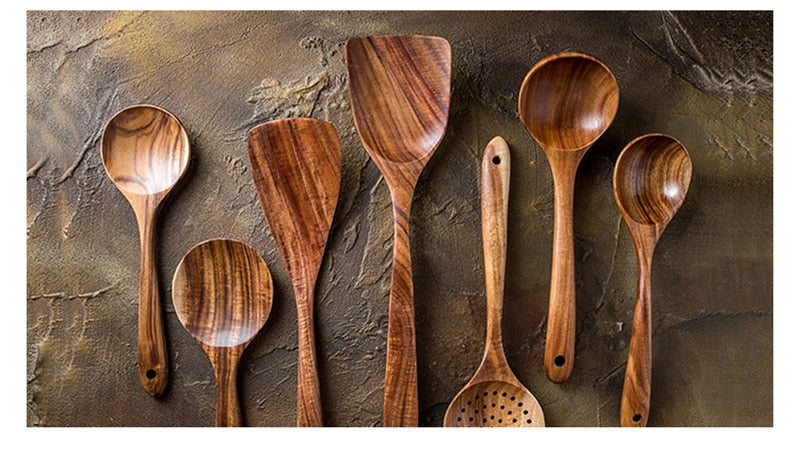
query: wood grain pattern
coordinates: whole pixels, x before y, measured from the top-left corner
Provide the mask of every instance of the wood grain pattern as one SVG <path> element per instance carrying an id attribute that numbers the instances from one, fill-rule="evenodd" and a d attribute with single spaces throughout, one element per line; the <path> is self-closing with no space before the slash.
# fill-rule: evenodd
<path id="1" fill-rule="evenodd" d="M 621 401 L 620 424 L 624 426 L 647 426 L 650 404 L 652 365 L 652 333 L 651 266 L 656 245 L 665 228 L 683 203 L 691 180 L 692 166 L 688 153 L 681 143 L 673 138 L 662 134 L 648 134 L 635 139 L 628 144 L 619 156 L 614 171 L 614 191 L 617 204 L 633 240 L 637 255 L 638 279 L 631 338 Z"/>
<path id="2" fill-rule="evenodd" d="M 196 245 L 183 258 L 176 269 L 172 285 L 173 301 L 176 313 L 182 325 L 205 351 L 214 369 L 217 385 L 217 405 L 215 422 L 218 427 L 242 426 L 243 422 L 236 384 L 239 361 L 245 349 L 267 321 L 272 305 L 272 279 L 266 264 L 259 254 L 247 244 L 230 239 L 214 239 Z"/>
<path id="3" fill-rule="evenodd" d="M 591 146 L 608 128 L 616 113 L 619 96 L 616 79 L 608 68 L 594 57 L 578 52 L 564 52 L 549 56 L 533 66 L 524 79 L 519 94 L 519 115 L 528 132 L 540 146 L 548 159 L 553 177 L 554 191 L 554 234 L 550 294 L 544 363 L 548 379 L 559 384 L 568 379 L 574 367 L 575 333 L 575 272 L 573 218 L 573 208 L 575 177 L 580 161 Z"/>
<path id="4" fill-rule="evenodd" d="M 146 105 L 137 105 L 122 110 L 110 119 L 103 132 L 101 143 L 101 156 L 107 174 L 131 205 L 135 213 L 140 234 L 140 257 L 137 360 L 140 382 L 149 396 L 158 397 L 163 393 L 168 383 L 168 359 L 163 325 L 156 266 L 155 238 L 157 219 L 164 199 L 182 176 L 187 168 L 190 154 L 189 140 L 183 127 L 173 115 L 158 107 Z"/>
<path id="5" fill-rule="evenodd" d="M 448 118 L 450 94 L 451 54 L 449 43 L 443 38 L 423 36 L 405 35 L 401 36 L 373 36 L 353 38 L 346 42 L 345 53 L 352 110 L 357 132 L 367 152 L 386 180 L 393 202 L 394 236 L 384 400 L 384 426 L 416 426 L 418 422 L 417 372 L 412 267 L 410 251 L 409 222 L 414 191 L 419 175 L 443 138 Z"/>
<path id="6" fill-rule="evenodd" d="M 267 122 L 252 129 L 247 136 L 251 169 L 261 205 L 293 286 L 298 318 L 298 375 L 297 426 L 323 426 L 323 419 L 315 345 L 313 304 L 315 286 L 329 234 L 338 198 L 341 178 L 341 151 L 338 136 L 333 125 L 325 121 L 307 118 L 294 118 Z"/>
<path id="7" fill-rule="evenodd" d="M 500 137 L 495 137 L 486 147 L 482 163 L 481 204 L 484 260 L 487 308 L 487 326 L 484 355 L 478 370 L 449 406 L 444 418 L 444 427 L 528 427 L 545 425 L 543 413 L 539 402 L 514 374 L 505 356 L 502 337 L 502 316 L 506 262 L 508 202 L 510 182 L 510 153 L 506 142 Z"/>

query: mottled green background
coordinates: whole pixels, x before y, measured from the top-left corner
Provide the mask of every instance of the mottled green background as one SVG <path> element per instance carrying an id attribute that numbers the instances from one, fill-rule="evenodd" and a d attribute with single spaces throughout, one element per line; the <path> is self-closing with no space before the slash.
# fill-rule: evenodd
<path id="1" fill-rule="evenodd" d="M 350 111 L 343 46 L 348 37 L 372 34 L 429 34 L 448 38 L 453 50 L 453 90 L 447 135 L 419 181 L 411 221 L 415 281 L 421 425 L 440 426 L 446 406 L 478 367 L 483 347 L 485 312 L 478 184 L 481 152 L 492 136 L 503 135 L 512 149 L 512 172 L 504 332 L 509 361 L 522 382 L 539 398 L 550 426 L 616 426 L 630 331 L 636 279 L 633 245 L 613 199 L 611 176 L 616 157 L 628 141 L 643 133 L 660 132 L 679 138 L 689 151 L 695 169 L 687 199 L 656 248 L 653 270 L 654 351 L 651 426 L 771 426 L 773 422 L 773 191 L 773 18 L 770 12 L 28 12 L 27 17 L 27 425 L 32 426 L 205 426 L 214 424 L 215 384 L 210 363 L 178 321 L 172 306 L 170 282 L 179 259 L 195 244 L 214 237 L 229 237 L 251 243 L 268 261 L 276 287 L 272 316 L 243 358 L 239 378 L 241 403 L 248 426 L 292 426 L 295 422 L 296 368 L 296 315 L 290 285 L 258 203 L 247 159 L 246 132 L 260 122 L 291 116 L 311 116 L 333 122 L 342 140 L 343 178 L 337 211 L 317 290 L 316 324 L 325 420 L 332 426 L 378 426 L 381 421 L 392 232 L 390 200 L 386 184 L 358 141 Z M 531 66 L 546 55 L 565 50 L 585 51 L 603 60 L 617 76 L 622 96 L 614 124 L 588 153 L 579 170 L 576 192 L 577 356 L 570 381 L 558 386 L 546 380 L 542 364 L 549 285 L 553 215 L 552 180 L 547 160 L 518 120 L 516 105 L 520 83 Z M 186 127 L 192 145 L 192 163 L 184 182 L 163 209 L 158 237 L 158 258 L 172 378 L 162 399 L 149 398 L 139 385 L 136 369 L 136 318 L 139 243 L 133 211 L 105 175 L 100 159 L 99 138 L 105 123 L 117 110 L 138 103 L 154 103 L 174 113 Z"/>

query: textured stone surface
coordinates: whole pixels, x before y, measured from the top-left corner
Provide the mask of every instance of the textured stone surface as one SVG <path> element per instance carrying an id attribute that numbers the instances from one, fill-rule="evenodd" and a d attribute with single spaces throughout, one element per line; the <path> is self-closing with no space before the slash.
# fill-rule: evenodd
<path id="1" fill-rule="evenodd" d="M 654 342 L 652 426 L 772 426 L 772 217 L 773 159 L 772 14 L 741 12 L 132 12 L 28 12 L 27 333 L 28 426 L 204 426 L 214 424 L 215 382 L 209 361 L 176 319 L 169 286 L 179 259 L 195 244 L 213 237 L 229 237 L 250 243 L 266 258 L 275 282 L 275 306 L 265 329 L 248 348 L 240 372 L 240 395 L 248 426 L 290 426 L 295 423 L 296 319 L 291 288 L 258 203 L 247 160 L 246 132 L 259 122 L 291 116 L 311 116 L 333 122 L 342 140 L 343 174 L 340 199 L 317 291 L 316 321 L 325 419 L 334 426 L 378 426 L 381 420 L 392 232 L 390 198 L 385 184 L 358 141 L 351 116 L 342 44 L 349 36 L 404 33 L 431 34 L 448 38 L 453 48 L 453 94 L 447 135 L 419 181 L 411 222 L 416 297 L 421 425 L 438 426 L 449 402 L 477 369 L 483 347 L 485 308 L 480 240 L 479 163 L 483 148 L 494 135 L 502 135 L 511 146 L 512 164 L 505 333 L 506 350 L 515 372 L 540 400 L 550 426 L 617 426 L 636 280 L 634 250 L 614 201 L 611 180 L 615 158 L 628 141 L 646 132 L 664 132 L 681 140 L 691 154 L 695 174 L 685 203 L 657 246 L 653 269 Z M 546 158 L 525 131 L 516 114 L 517 91 L 526 72 L 538 59 L 562 50 L 580 50 L 601 58 L 618 77 L 622 97 L 615 123 L 588 153 L 579 170 L 575 211 L 578 334 L 575 372 L 567 384 L 554 385 L 545 378 L 542 363 L 549 285 L 552 232 L 552 179 Z M 138 240 L 133 211 L 104 174 L 98 142 L 105 122 L 119 109 L 138 103 L 161 105 L 182 120 L 192 143 L 192 163 L 184 182 L 165 206 L 160 220 L 158 257 L 172 381 L 162 399 L 151 399 L 140 387 L 136 372 Z"/>

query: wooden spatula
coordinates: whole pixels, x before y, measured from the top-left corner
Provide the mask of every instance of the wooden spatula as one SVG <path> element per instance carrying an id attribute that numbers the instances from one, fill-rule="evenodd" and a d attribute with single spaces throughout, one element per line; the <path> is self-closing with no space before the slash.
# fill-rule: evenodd
<path id="1" fill-rule="evenodd" d="M 313 303 L 315 287 L 338 198 L 341 178 L 341 151 L 338 136 L 332 124 L 321 120 L 306 118 L 292 118 L 267 122 L 252 129 L 248 135 L 248 147 L 252 173 L 260 202 L 275 242 L 289 274 L 294 290 L 298 322 L 298 375 L 297 426 L 322 426 L 323 422 L 315 344 Z"/>
<path id="2" fill-rule="evenodd" d="M 418 403 L 414 308 L 409 222 L 414 191 L 419 176 L 444 136 L 449 112 L 451 68 L 451 49 L 447 40 L 436 37 L 406 35 L 402 36 L 370 36 L 349 39 L 344 47 L 353 116 L 357 132 L 367 152 L 384 177 L 391 193 L 395 227 L 388 328 L 384 398 L 384 426 L 416 426 L 418 422 Z"/>

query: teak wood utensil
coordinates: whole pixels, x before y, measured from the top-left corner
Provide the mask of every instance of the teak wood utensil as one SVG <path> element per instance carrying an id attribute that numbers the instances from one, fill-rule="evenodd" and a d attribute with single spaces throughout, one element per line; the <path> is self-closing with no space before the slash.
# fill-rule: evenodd
<path id="1" fill-rule="evenodd" d="M 101 142 L 101 157 L 108 176 L 132 206 L 137 220 L 140 236 L 140 263 L 138 317 L 138 371 L 141 384 L 147 393 L 154 397 L 160 396 L 167 386 L 169 369 L 159 292 L 158 277 L 156 266 L 155 240 L 157 219 L 163 201 L 185 172 L 188 165 L 190 154 L 189 140 L 183 127 L 173 115 L 159 107 L 148 105 L 135 105 L 120 111 L 110 119 L 103 132 Z"/>
<path id="2" fill-rule="evenodd" d="M 608 68 L 594 57 L 578 52 L 564 52 L 549 56 L 535 64 L 525 77 L 519 93 L 519 115 L 528 132 L 543 150 L 550 164 L 554 187 L 554 230 L 551 279 L 544 363 L 547 376 L 552 382 L 561 383 L 568 379 L 574 366 L 575 332 L 575 272 L 573 218 L 573 206 L 575 179 L 580 161 L 590 147 L 608 128 L 616 113 L 619 96 L 616 79 Z"/>
<path id="3" fill-rule="evenodd" d="M 414 191 L 419 176 L 444 136 L 449 110 L 451 70 L 451 52 L 448 40 L 437 37 L 405 35 L 401 36 L 374 36 L 351 38 L 345 44 L 345 54 L 352 110 L 357 132 L 367 152 L 386 180 L 393 201 L 394 240 L 389 312 L 384 399 L 384 426 L 416 426 L 418 422 L 418 396 L 413 287 L 409 231 L 409 222 Z"/>
<path id="4" fill-rule="evenodd" d="M 341 151 L 338 136 L 333 125 L 325 121 L 308 118 L 293 118 L 267 122 L 251 129 L 248 135 L 249 158 L 254 181 L 264 214 L 292 282 L 296 303 L 298 322 L 298 371 L 297 426 L 323 426 L 323 419 L 315 345 L 313 304 L 315 286 L 329 234 L 338 198 L 341 178 Z"/>
<path id="5" fill-rule="evenodd" d="M 172 291 L 174 306 L 180 322 L 206 353 L 213 367 L 217 384 L 217 404 L 215 422 L 217 427 L 235 427 L 244 425 L 237 392 L 237 372 L 240 359 L 245 349 L 267 321 L 272 305 L 272 279 L 266 264 L 260 255 L 250 246 L 238 241 L 226 239 L 214 239 L 196 245 L 183 257 L 174 274 Z"/>
<path id="6" fill-rule="evenodd" d="M 475 427 L 498 426 L 512 427 L 545 425 L 542 408 L 531 392 L 520 382 L 511 369 L 504 352 L 502 336 L 502 316 L 506 262 L 508 205 L 510 174 L 510 154 L 506 142 L 500 137 L 496 137 L 487 145 L 482 162 L 481 205 L 487 309 L 487 326 L 484 355 L 478 370 L 467 384 L 457 395 L 447 409 L 444 419 L 444 427 Z"/>
<path id="7" fill-rule="evenodd" d="M 651 266 L 655 247 L 664 230 L 684 201 L 691 180 L 692 166 L 688 152 L 677 139 L 661 134 L 647 134 L 634 139 L 621 151 L 614 169 L 613 184 L 616 202 L 631 235 L 637 253 L 638 279 L 631 338 L 621 401 L 620 422 L 622 426 L 646 426 L 650 406 L 652 354 L 651 283 Z"/>

